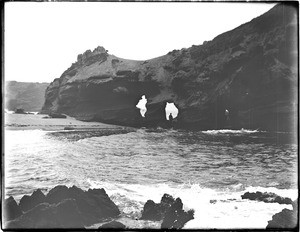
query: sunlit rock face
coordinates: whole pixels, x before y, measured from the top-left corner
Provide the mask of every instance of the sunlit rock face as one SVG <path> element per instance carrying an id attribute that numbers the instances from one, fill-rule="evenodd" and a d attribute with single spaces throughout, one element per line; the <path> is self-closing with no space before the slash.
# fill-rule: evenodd
<path id="1" fill-rule="evenodd" d="M 46 91 L 46 99 L 43 108 L 43 113 L 58 112 L 70 115 L 82 120 L 98 121 L 108 123 L 131 126 L 160 126 L 167 122 L 165 109 L 167 103 L 174 103 L 179 111 L 175 127 L 193 129 L 200 129 L 241 128 L 280 131 L 286 131 L 293 130 L 294 126 L 292 122 L 296 121 L 297 89 L 297 78 L 298 72 L 296 60 L 298 55 L 297 38 L 297 11 L 292 5 L 284 4 L 279 4 L 263 15 L 228 32 L 222 34 L 202 45 L 193 46 L 187 49 L 175 50 L 163 56 L 145 61 L 137 61 L 122 59 L 108 53 L 103 47 L 99 47 L 92 51 L 88 50 L 83 54 L 78 56 L 77 62 L 73 63 L 63 74 L 49 85 Z M 147 111 L 143 117 L 136 105 L 144 94 L 147 99 Z"/>

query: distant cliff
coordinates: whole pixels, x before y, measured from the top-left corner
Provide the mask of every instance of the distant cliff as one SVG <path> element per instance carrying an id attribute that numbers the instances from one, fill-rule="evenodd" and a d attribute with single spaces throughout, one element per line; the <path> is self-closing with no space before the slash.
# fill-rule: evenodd
<path id="1" fill-rule="evenodd" d="M 122 59 L 110 54 L 101 46 L 92 51 L 89 50 L 78 56 L 77 61 L 58 78 L 53 81 L 46 90 L 46 96 L 43 112 L 47 113 L 52 112 L 66 113 L 79 119 L 133 126 L 153 126 L 164 125 L 164 108 L 167 102 L 174 102 L 179 109 L 177 127 L 201 129 L 242 128 L 278 131 L 287 131 L 292 129 L 293 123 L 297 116 L 297 78 L 298 74 L 297 63 L 298 52 L 297 41 L 297 8 L 286 4 L 279 4 L 268 12 L 257 18 L 198 46 L 193 46 L 187 49 L 175 50 L 163 56 L 145 61 L 137 61 Z M 146 117 L 142 118 L 135 106 L 143 94 L 148 100 Z M 227 109 L 229 114 L 224 114 Z"/>
<path id="2" fill-rule="evenodd" d="M 24 82 L 10 81 L 6 81 L 5 84 L 5 109 L 10 110 L 14 110 L 18 108 L 22 108 L 26 111 L 30 111 L 37 112 L 41 110 L 45 100 L 45 91 L 49 83 L 40 83 Z"/>

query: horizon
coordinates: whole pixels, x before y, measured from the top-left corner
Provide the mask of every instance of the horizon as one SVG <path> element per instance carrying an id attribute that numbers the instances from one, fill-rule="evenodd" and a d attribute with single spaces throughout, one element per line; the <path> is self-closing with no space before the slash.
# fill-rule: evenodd
<path id="1" fill-rule="evenodd" d="M 77 55 L 81 54 L 88 50 L 93 50 L 98 46 L 102 46 L 107 49 L 109 54 L 122 58 L 132 60 L 148 60 L 162 56 L 173 50 L 188 48 L 194 45 L 200 45 L 205 41 L 211 41 L 217 36 L 252 20 L 273 8 L 277 3 L 209 3 L 201 2 L 179 3 L 169 3 L 165 2 L 155 3 L 108 3 L 90 2 L 86 3 L 58 2 L 53 3 L 45 2 L 40 3 L 6 2 L 5 7 L 5 23 L 4 46 L 5 50 L 4 57 L 5 81 L 49 83 L 58 77 L 77 60 Z M 16 21 L 16 16 L 23 19 Z"/>

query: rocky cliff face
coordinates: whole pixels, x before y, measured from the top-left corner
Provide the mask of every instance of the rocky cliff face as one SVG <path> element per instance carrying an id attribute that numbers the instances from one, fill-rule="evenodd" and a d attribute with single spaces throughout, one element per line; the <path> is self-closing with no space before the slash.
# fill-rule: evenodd
<path id="1" fill-rule="evenodd" d="M 101 46 L 92 51 L 88 50 L 77 58 L 77 61 L 47 87 L 43 109 L 44 113 L 55 112 L 68 114 L 82 120 L 88 120 L 130 126 L 163 126 L 165 122 L 165 114 L 164 109 L 167 101 L 172 102 L 180 109 L 176 126 L 183 128 L 211 129 L 230 128 L 243 128 L 280 131 L 291 131 L 297 116 L 297 77 L 298 73 L 297 64 L 297 8 L 287 4 L 279 4 L 263 15 L 253 20 L 198 46 L 193 46 L 187 49 L 175 50 L 163 56 L 145 61 L 137 61 L 122 59 L 110 54 Z M 142 118 L 135 106 L 143 94 L 148 100 L 146 117 Z M 229 115 L 224 115 L 227 108 Z"/>
<path id="2" fill-rule="evenodd" d="M 44 94 L 45 96 L 45 91 L 49 83 L 42 83 L 24 82 L 10 81 L 6 81 L 5 84 L 5 109 L 12 111 L 16 110 L 17 108 L 21 108 L 25 110 L 26 111 L 35 111 L 37 112 L 41 110 L 43 105 L 45 101 Z"/>

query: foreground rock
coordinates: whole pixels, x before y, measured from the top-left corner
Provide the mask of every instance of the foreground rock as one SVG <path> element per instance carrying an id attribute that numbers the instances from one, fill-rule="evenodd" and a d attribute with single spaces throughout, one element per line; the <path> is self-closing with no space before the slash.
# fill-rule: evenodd
<path id="1" fill-rule="evenodd" d="M 51 204 L 60 202 L 65 199 L 75 199 L 82 216 L 82 219 L 85 225 L 90 225 L 97 222 L 102 219 L 114 217 L 119 216 L 120 212 L 117 206 L 111 200 L 106 193 L 104 189 L 89 189 L 88 191 L 84 191 L 79 188 L 75 186 L 68 188 L 65 186 L 57 186 L 49 191 L 46 198 L 47 202 Z"/>
<path id="2" fill-rule="evenodd" d="M 287 229 L 296 228 L 298 219 L 297 215 L 298 209 L 297 204 L 298 204 L 297 200 L 292 204 L 293 206 L 293 210 L 285 209 L 284 209 L 280 212 L 272 216 L 272 220 L 268 221 L 267 229 L 275 229 L 282 228 Z"/>
<path id="3" fill-rule="evenodd" d="M 6 220 L 5 227 L 9 229 L 26 228 L 82 228 L 85 226 L 90 226 L 91 224 L 98 223 L 102 220 L 117 217 L 120 213 L 119 209 L 111 200 L 106 193 L 104 189 L 89 189 L 85 191 L 75 186 L 69 188 L 61 185 L 62 186 L 57 186 L 50 190 L 46 197 L 40 190 L 36 190 L 31 196 L 23 196 L 18 206 L 11 196 L 6 201 L 5 207 Z M 21 210 L 23 210 L 23 215 Z"/>
<path id="4" fill-rule="evenodd" d="M 31 196 L 25 195 L 21 198 L 19 205 L 22 211 L 27 211 L 31 209 L 37 205 L 41 203 L 46 202 L 46 198 L 45 196 L 39 188 L 38 190 L 34 191 Z"/>
<path id="5" fill-rule="evenodd" d="M 173 102 L 179 110 L 178 120 L 174 127 L 203 130 L 225 128 L 239 129 L 243 128 L 273 131 L 293 131 L 297 124 L 297 77 L 298 70 L 297 63 L 298 53 L 297 42 L 297 2 L 293 4 L 279 4 L 264 14 L 230 31 L 223 33 L 212 40 L 186 49 L 175 50 L 165 55 L 146 61 L 136 61 L 119 58 L 110 54 L 102 47 L 87 51 L 77 57 L 76 61 L 64 72 L 49 85 L 45 94 L 45 103 L 42 111 L 46 114 L 51 112 L 64 113 L 75 118 L 90 121 L 96 121 L 118 125 L 141 127 L 162 127 L 166 124 L 165 107 L 167 102 Z M 145 119 L 141 116 L 139 110 L 135 107 L 143 94 L 148 99 Z"/>
<path id="6" fill-rule="evenodd" d="M 17 204 L 13 197 L 12 196 L 10 197 L 4 201 L 3 208 L 4 211 L 3 216 L 4 221 L 7 221 L 12 220 L 22 215 L 22 211 L 20 207 Z"/>
<path id="7" fill-rule="evenodd" d="M 76 229 L 85 228 L 82 220 L 82 216 L 78 209 L 75 199 L 67 199 L 57 204 L 42 203 L 33 208 L 25 213 L 20 217 L 12 221 L 10 221 L 6 224 L 6 228 L 13 229 L 41 229 L 46 228 L 50 229 L 65 228 L 72 228 Z"/>
<path id="8" fill-rule="evenodd" d="M 259 191 L 255 192 L 247 192 L 242 195 L 242 199 L 247 199 L 251 200 L 262 201 L 266 203 L 271 203 L 288 204 L 293 204 L 292 200 L 289 198 L 287 198 L 281 197 L 274 193 L 270 193 L 266 192 L 263 193 Z"/>
<path id="9" fill-rule="evenodd" d="M 180 198 L 175 199 L 171 196 L 165 193 L 162 198 L 160 203 L 156 204 L 152 200 L 148 200 L 145 204 L 143 210 L 142 215 L 140 219 L 143 220 L 149 220 L 158 221 L 162 220 L 161 228 L 166 229 L 182 229 L 186 222 L 193 219 L 194 211 L 190 210 L 187 212 L 184 211 L 182 202 Z"/>

